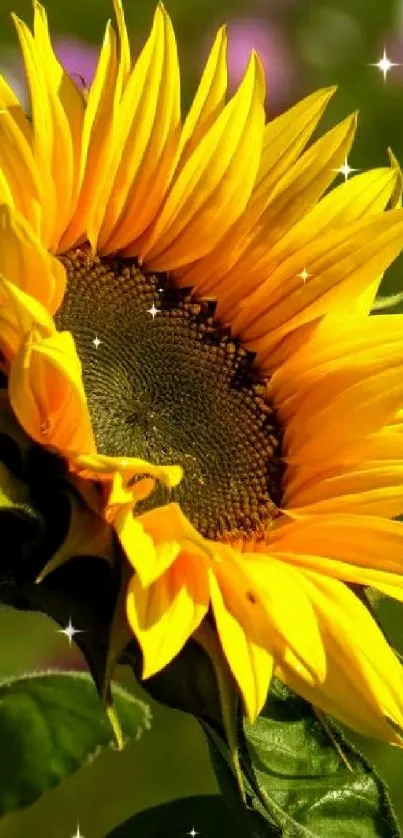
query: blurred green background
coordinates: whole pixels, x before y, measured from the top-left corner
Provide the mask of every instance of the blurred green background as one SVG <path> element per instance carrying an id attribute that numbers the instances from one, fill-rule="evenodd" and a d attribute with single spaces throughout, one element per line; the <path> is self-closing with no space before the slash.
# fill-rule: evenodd
<path id="1" fill-rule="evenodd" d="M 236 87 L 251 49 L 256 48 L 265 64 L 268 83 L 267 107 L 269 118 L 316 88 L 336 83 L 340 88 L 322 122 L 324 129 L 354 110 L 360 110 L 358 136 L 348 163 L 358 169 L 387 164 L 387 146 L 391 146 L 398 159 L 403 163 L 403 66 L 392 67 L 385 82 L 379 69 L 371 65 L 379 61 L 385 48 L 390 61 L 403 64 L 403 0 L 220 0 L 167 0 L 166 5 L 176 28 L 182 71 L 184 108 L 192 96 L 216 28 L 224 22 L 229 22 L 229 61 L 231 84 Z M 186 795 L 216 792 L 204 741 L 195 722 L 182 714 L 153 705 L 154 721 L 153 729 L 121 754 L 108 752 L 22 813 L 7 816 L 0 825 L 0 838 L 69 838 L 75 834 L 78 820 L 84 838 L 101 838 L 118 823 L 147 806 Z M 0 677 L 35 668 L 82 665 L 81 657 L 69 649 L 67 638 L 55 632 L 56 625 L 41 615 L 17 614 L 5 608 L 0 609 Z M 57 51 L 70 72 L 90 81 L 106 20 L 111 14 L 110 0 L 48 0 L 46 5 Z M 31 0 L 0 0 L 0 66 L 23 99 L 25 95 L 15 32 L 9 15 L 12 10 L 27 21 L 31 21 Z M 403 755 L 396 750 L 354 738 L 376 764 L 387 782 L 403 824 L 403 801 L 401 795 Z M 137 51 L 149 29 L 156 0 L 126 0 L 125 7 L 133 50 Z M 403 653 L 403 623 L 401 606 L 383 601 L 378 610 L 392 641 Z M 402 290 L 403 257 L 394 264 L 384 281 L 384 290 Z M 135 689 L 126 672 L 121 677 Z"/>

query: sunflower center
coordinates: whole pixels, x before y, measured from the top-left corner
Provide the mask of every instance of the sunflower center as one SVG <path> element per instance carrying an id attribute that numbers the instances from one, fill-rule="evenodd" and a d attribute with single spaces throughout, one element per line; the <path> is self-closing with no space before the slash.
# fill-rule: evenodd
<path id="1" fill-rule="evenodd" d="M 281 502 L 282 462 L 281 457 L 281 432 L 273 410 L 265 398 L 265 382 L 256 375 L 253 364 L 254 356 L 232 339 L 229 330 L 221 327 L 213 320 L 214 304 L 207 301 L 193 301 L 188 290 L 178 290 L 166 275 L 144 275 L 133 260 L 93 257 L 87 249 L 81 248 L 60 257 L 67 271 L 68 280 L 66 294 L 55 319 L 59 330 L 71 330 L 83 368 L 83 378 L 98 451 L 113 456 L 137 456 L 158 464 L 181 464 L 185 475 L 177 488 L 169 490 L 159 485 L 141 507 L 141 511 L 173 500 L 178 501 L 186 515 L 205 537 L 219 539 L 262 537 Z"/>

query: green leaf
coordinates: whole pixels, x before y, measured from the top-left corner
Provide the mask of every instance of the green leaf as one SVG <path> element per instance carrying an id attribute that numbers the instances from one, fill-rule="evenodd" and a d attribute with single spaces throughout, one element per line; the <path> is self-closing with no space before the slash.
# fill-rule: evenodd
<path id="1" fill-rule="evenodd" d="M 0 816 L 10 811 L 23 808 L 33 803 L 46 790 L 54 786 L 95 756 L 102 747 L 113 745 L 113 734 L 92 681 L 86 673 L 49 671 L 31 674 L 0 682 Z M 124 735 L 126 739 L 137 739 L 150 725 L 150 711 L 148 706 L 116 684 L 113 691 L 115 705 Z"/>
<path id="2" fill-rule="evenodd" d="M 140 812 L 110 833 L 106 838 L 161 838 L 161 836 L 184 836 L 194 830 L 196 834 L 210 838 L 245 838 L 245 831 L 234 816 L 222 797 L 217 795 L 205 795 L 185 798 L 166 803 Z"/>
<path id="3" fill-rule="evenodd" d="M 274 822 L 282 830 L 281 834 L 295 838 L 388 838 L 397 838 L 400 834 L 385 786 L 367 760 L 349 743 L 336 725 L 326 719 L 326 730 L 310 706 L 278 681 L 274 681 L 264 710 L 253 726 L 244 722 L 244 732 L 240 731 L 241 764 L 247 783 L 249 805 L 259 818 L 261 831 L 255 819 L 250 834 L 264 836 L 272 833 L 263 829 L 263 822 L 270 830 Z M 235 784 L 223 762 L 226 754 L 210 733 L 210 746 L 221 791 L 228 796 L 236 794 Z"/>

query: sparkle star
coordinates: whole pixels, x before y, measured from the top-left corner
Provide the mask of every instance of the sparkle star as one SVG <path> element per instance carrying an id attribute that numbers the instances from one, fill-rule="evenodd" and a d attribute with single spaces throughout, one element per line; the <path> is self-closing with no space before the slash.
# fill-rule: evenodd
<path id="1" fill-rule="evenodd" d="M 159 311 L 159 310 L 155 308 L 154 303 L 151 308 L 148 311 L 147 309 L 147 313 L 149 313 L 152 315 L 152 319 L 154 320 L 156 315 Z"/>
<path id="2" fill-rule="evenodd" d="M 57 630 L 57 633 L 63 633 L 67 637 L 69 641 L 69 645 L 71 646 L 74 635 L 78 633 L 82 633 L 83 630 L 79 630 L 74 627 L 71 621 L 71 617 L 70 615 L 68 625 L 63 629 L 61 629 Z M 76 836 L 72 837 L 76 838 Z"/>
<path id="3" fill-rule="evenodd" d="M 386 53 L 386 49 L 384 47 L 383 55 L 381 59 L 376 63 L 370 65 L 378 68 L 382 72 L 384 81 L 385 83 L 387 75 L 391 68 L 396 67 L 402 65 L 390 61 Z"/>
<path id="4" fill-rule="evenodd" d="M 191 836 L 191 838 L 195 838 L 195 836 L 201 834 L 197 832 L 196 832 L 193 826 L 192 829 L 187 833 L 186 834 Z"/>
<path id="5" fill-rule="evenodd" d="M 347 181 L 349 176 L 352 172 L 356 172 L 360 170 L 359 169 L 350 167 L 347 158 L 346 158 L 344 162 L 343 166 L 333 170 L 333 171 L 343 175 L 345 180 L 346 181 Z"/>
<path id="6" fill-rule="evenodd" d="M 307 272 L 305 265 L 303 269 L 299 274 L 296 275 L 303 280 L 303 281 L 304 286 L 308 277 L 312 276 L 311 274 Z"/>
<path id="7" fill-rule="evenodd" d="M 98 347 L 101 343 L 101 342 L 96 335 L 96 338 L 92 341 L 96 349 L 98 349 Z"/>

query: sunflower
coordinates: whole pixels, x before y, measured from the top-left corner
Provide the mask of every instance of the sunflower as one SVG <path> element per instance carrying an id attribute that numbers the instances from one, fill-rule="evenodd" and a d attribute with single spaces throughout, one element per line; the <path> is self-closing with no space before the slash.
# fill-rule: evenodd
<path id="1" fill-rule="evenodd" d="M 382 274 L 403 246 L 403 215 L 398 206 L 399 172 L 395 165 L 362 173 L 326 193 L 352 144 L 357 119 L 352 115 L 308 145 L 334 89 L 319 90 L 266 124 L 264 74 L 255 53 L 233 98 L 226 97 L 226 29 L 218 31 L 189 113 L 181 119 L 179 69 L 173 28 L 163 5 L 157 7 L 150 36 L 133 64 L 120 0 L 114 0 L 117 31 L 108 23 L 92 87 L 83 92 L 61 66 L 53 52 L 44 7 L 35 2 L 33 31 L 15 17 L 32 105 L 28 118 L 4 78 L 0 82 L 0 347 L 9 407 L 21 428 L 36 444 L 61 457 L 94 518 L 99 537 L 107 531 L 117 538 L 124 561 L 126 622 L 141 647 L 145 680 L 170 663 L 189 639 L 213 630 L 224 662 L 238 686 L 247 715 L 253 720 L 264 704 L 273 674 L 315 705 L 361 732 L 403 745 L 403 669 L 359 593 L 367 586 L 403 601 L 403 524 L 393 519 L 403 513 L 403 323 L 400 314 L 369 317 Z M 90 536 L 76 528 L 75 546 Z M 63 559 L 59 550 L 46 572 Z"/>

